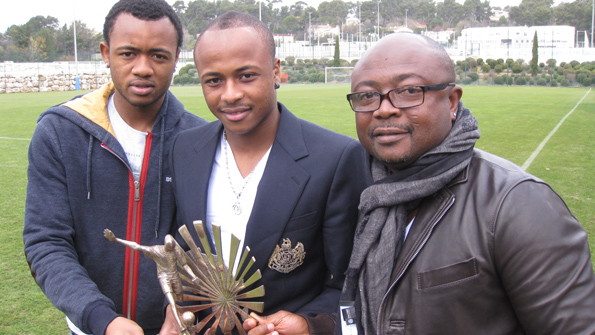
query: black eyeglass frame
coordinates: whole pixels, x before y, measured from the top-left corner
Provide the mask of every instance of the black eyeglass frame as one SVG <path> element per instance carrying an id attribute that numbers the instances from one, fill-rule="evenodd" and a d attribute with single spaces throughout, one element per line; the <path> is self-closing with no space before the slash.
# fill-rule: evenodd
<path id="1" fill-rule="evenodd" d="M 379 109 L 383 101 L 386 97 L 390 101 L 391 105 L 396 108 L 410 108 L 419 106 L 423 104 L 425 100 L 425 91 L 437 91 L 446 89 L 448 87 L 457 85 L 453 82 L 449 83 L 444 83 L 432 85 L 411 85 L 400 87 L 395 88 L 390 90 L 385 94 L 375 91 L 367 91 L 355 92 L 345 95 L 353 111 L 357 113 L 362 113 L 373 112 Z M 396 106 L 390 98 L 389 94 L 396 90 L 401 90 L 406 89 L 413 87 L 422 88 L 422 101 L 418 104 L 407 106 Z M 352 104 L 350 97 L 361 93 L 376 93 L 380 96 L 380 100 L 377 108 L 371 110 L 359 111 L 355 110 Z"/>

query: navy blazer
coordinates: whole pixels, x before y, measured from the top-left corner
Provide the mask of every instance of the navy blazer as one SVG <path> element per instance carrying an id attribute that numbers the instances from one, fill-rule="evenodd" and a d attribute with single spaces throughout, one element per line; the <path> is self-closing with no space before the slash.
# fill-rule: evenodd
<path id="1" fill-rule="evenodd" d="M 357 224 L 359 196 L 367 184 L 365 176 L 365 151 L 359 142 L 298 118 L 279 103 L 281 115 L 279 126 L 262 178 L 258 186 L 255 202 L 247 225 L 244 246 L 249 246 L 256 261 L 252 269 L 261 269 L 262 279 L 257 283 L 265 285 L 265 297 L 256 300 L 264 302 L 264 315 L 281 310 L 310 315 L 336 312 L 342 287 L 352 248 L 354 231 Z M 192 224 L 193 220 L 202 220 L 208 231 L 212 233 L 210 223 L 206 221 L 208 183 L 215 155 L 223 128 L 221 122 L 217 121 L 181 133 L 175 141 L 172 151 L 172 164 L 178 225 L 186 224 L 200 246 Z M 281 245 L 284 238 L 289 238 L 293 248 L 301 241 L 306 253 L 303 264 L 289 273 L 282 273 L 268 267 L 268 262 L 276 247 Z"/>

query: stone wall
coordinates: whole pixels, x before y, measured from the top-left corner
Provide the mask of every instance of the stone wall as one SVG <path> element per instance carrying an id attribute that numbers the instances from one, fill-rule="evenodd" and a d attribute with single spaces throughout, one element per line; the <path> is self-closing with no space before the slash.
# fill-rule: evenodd
<path id="1" fill-rule="evenodd" d="M 71 62 L 31 63 L 22 63 L 4 62 L 0 64 L 0 94 L 7 93 L 40 92 L 76 90 L 76 77 L 78 72 L 79 84 L 79 90 L 89 90 L 94 89 L 106 83 L 110 80 L 110 73 L 103 62 L 81 62 L 77 63 Z"/>
<path id="2" fill-rule="evenodd" d="M 0 76 L 0 94 L 7 93 L 43 92 L 56 91 L 63 91 L 76 90 L 76 80 L 75 75 L 67 74 L 40 75 L 24 76 L 14 76 L 9 74 L 5 76 Z M 100 74 L 83 74 L 79 75 L 80 90 L 90 90 L 95 89 L 109 81 L 111 76 L 107 73 Z"/>
<path id="3" fill-rule="evenodd" d="M 79 73 L 80 90 L 88 90 L 97 88 L 111 80 L 110 72 L 103 61 L 99 61 L 71 62 L 60 62 L 16 63 L 10 61 L 0 62 L 0 94 L 9 93 L 32 92 L 63 91 L 72 90 L 76 90 L 76 73 Z M 183 59 L 180 56 L 180 60 L 176 64 L 175 73 L 176 75 L 181 68 L 193 62 L 188 62 L 188 58 Z"/>

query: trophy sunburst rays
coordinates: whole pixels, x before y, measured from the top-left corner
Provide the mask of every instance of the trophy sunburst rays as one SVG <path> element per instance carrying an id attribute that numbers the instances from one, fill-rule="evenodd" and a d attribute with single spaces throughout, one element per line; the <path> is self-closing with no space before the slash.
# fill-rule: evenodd
<path id="1" fill-rule="evenodd" d="M 180 275 L 184 283 L 184 301 L 191 301 L 200 302 L 200 305 L 184 306 L 176 306 L 181 313 L 188 312 L 193 313 L 211 308 L 211 313 L 194 327 L 196 332 L 200 331 L 212 320 L 224 334 L 230 334 L 235 327 L 241 335 L 246 334 L 242 327 L 242 321 L 238 318 L 238 314 L 245 318 L 249 317 L 248 311 L 253 310 L 262 313 L 264 306 L 263 302 L 245 300 L 264 296 L 264 286 L 260 286 L 250 290 L 246 290 L 262 277 L 259 269 L 253 272 L 247 280 L 245 278 L 255 261 L 254 257 L 248 259 L 249 247 L 244 248 L 234 274 L 233 270 L 239 250 L 240 240 L 232 234 L 228 263 L 229 267 L 224 263 L 221 242 L 221 231 L 219 226 L 213 225 L 212 228 L 215 242 L 216 254 L 212 253 L 208 239 L 201 221 L 193 221 L 194 227 L 204 249 L 204 254 L 195 243 L 186 226 L 179 227 L 179 231 L 191 250 L 187 252 L 188 264 L 193 273 L 180 268 Z"/>

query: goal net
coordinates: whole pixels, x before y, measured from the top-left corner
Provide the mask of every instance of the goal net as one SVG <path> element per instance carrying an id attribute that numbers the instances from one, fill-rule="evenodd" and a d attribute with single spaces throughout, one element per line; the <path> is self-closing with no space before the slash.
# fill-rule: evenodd
<path id="1" fill-rule="evenodd" d="M 336 84 L 351 83 L 351 74 L 354 68 L 352 67 L 325 67 L 325 84 Z"/>

